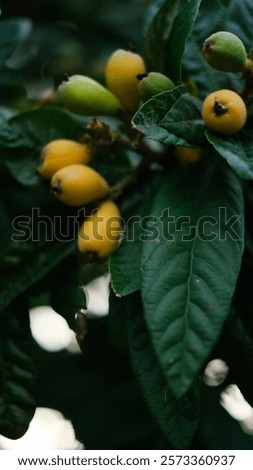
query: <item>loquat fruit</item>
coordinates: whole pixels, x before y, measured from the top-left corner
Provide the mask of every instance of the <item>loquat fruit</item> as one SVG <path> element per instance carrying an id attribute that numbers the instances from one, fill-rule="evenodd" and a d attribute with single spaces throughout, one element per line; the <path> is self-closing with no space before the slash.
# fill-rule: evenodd
<path id="1" fill-rule="evenodd" d="M 53 176 L 51 182 L 51 191 L 59 200 L 67 205 L 74 206 L 81 206 L 106 197 L 109 193 L 109 186 L 105 179 L 97 172 L 93 169 L 87 166 L 79 164 L 73 164 L 58 170 Z"/>
<path id="2" fill-rule="evenodd" d="M 149 73 L 139 77 L 140 79 L 139 88 L 141 100 L 144 102 L 150 99 L 154 96 L 161 92 L 166 91 L 172 90 L 175 86 L 173 82 L 169 78 L 163 74 L 156 72 L 149 72 Z"/>
<path id="3" fill-rule="evenodd" d="M 58 89 L 58 94 L 63 104 L 67 109 L 75 114 L 86 116 L 109 115 L 114 115 L 120 107 L 120 104 L 116 96 L 98 82 L 89 77 L 81 75 L 73 75 L 62 82 Z"/>
<path id="4" fill-rule="evenodd" d="M 117 96 L 122 106 L 122 108 L 130 112 L 134 112 L 138 107 L 140 101 L 139 82 L 137 76 L 146 73 L 146 69 L 144 61 L 140 55 L 134 52 L 118 49 L 110 56 L 107 62 L 105 73 L 107 86 L 109 90 Z"/>
<path id="5" fill-rule="evenodd" d="M 244 70 L 247 58 L 246 50 L 244 45 L 242 41 L 235 34 L 225 31 L 220 31 L 213 34 L 204 41 L 202 52 L 204 57 L 210 66 L 220 71 L 229 72 L 239 72 Z"/>
<path id="6" fill-rule="evenodd" d="M 202 149 L 198 147 L 192 147 L 176 146 L 174 155 L 182 165 L 186 165 L 198 162 L 201 159 L 202 155 Z"/>
<path id="7" fill-rule="evenodd" d="M 117 206 L 114 202 L 108 200 L 101 203 L 96 211 L 84 221 L 79 231 L 77 242 L 78 249 L 83 254 L 94 260 L 98 259 L 103 260 L 111 256 L 118 247 L 121 234 L 121 221 L 120 212 Z"/>
<path id="8" fill-rule="evenodd" d="M 208 128 L 220 134 L 229 135 L 237 132 L 244 126 L 247 116 L 247 112 L 245 104 L 241 97 L 235 92 L 228 89 L 223 89 L 210 93 L 205 99 L 202 108 L 202 116 L 205 123 Z"/>
<path id="9" fill-rule="evenodd" d="M 93 152 L 92 146 L 89 144 L 82 144 L 73 140 L 67 139 L 57 139 L 50 142 L 43 148 L 41 156 L 42 162 L 38 169 L 39 174 L 46 179 L 51 179 L 54 173 L 60 169 L 64 167 L 68 166 L 72 164 L 87 164 L 91 160 Z"/>

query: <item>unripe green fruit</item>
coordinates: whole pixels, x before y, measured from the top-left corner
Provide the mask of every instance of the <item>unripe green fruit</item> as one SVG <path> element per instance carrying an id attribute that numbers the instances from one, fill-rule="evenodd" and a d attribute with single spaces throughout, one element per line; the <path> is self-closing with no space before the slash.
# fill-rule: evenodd
<path id="1" fill-rule="evenodd" d="M 160 73 L 156 72 L 151 72 L 146 75 L 140 77 L 141 80 L 139 84 L 140 96 L 143 102 L 145 102 L 154 96 L 161 92 L 165 91 L 169 91 L 175 87 L 174 83 L 166 76 Z"/>
<path id="2" fill-rule="evenodd" d="M 220 31 L 213 34 L 208 38 L 204 41 L 202 52 L 204 57 L 210 66 L 220 71 L 229 72 L 239 72 L 244 70 L 247 58 L 247 55 L 244 44 L 242 42 L 235 34 L 225 31 Z"/>
<path id="3" fill-rule="evenodd" d="M 76 114 L 89 116 L 102 115 L 113 115 L 120 108 L 120 104 L 117 98 L 108 90 L 96 81 L 89 77 L 80 75 L 74 75 L 66 80 L 59 86 L 58 91 L 59 96 L 63 104 L 67 109 Z"/>

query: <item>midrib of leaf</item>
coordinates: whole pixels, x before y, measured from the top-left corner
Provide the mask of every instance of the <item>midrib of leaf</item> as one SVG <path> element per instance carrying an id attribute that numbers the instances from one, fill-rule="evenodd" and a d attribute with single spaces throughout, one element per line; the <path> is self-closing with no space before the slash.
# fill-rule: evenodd
<path id="1" fill-rule="evenodd" d="M 182 396 L 195 378 L 209 353 L 218 335 L 226 316 L 228 303 L 231 299 L 235 284 L 236 273 L 239 268 L 240 258 L 243 247 L 241 243 L 235 247 L 235 271 L 225 279 L 223 284 L 218 283 L 214 280 L 222 277 L 221 268 L 217 269 L 216 263 L 221 267 L 219 258 L 222 258 L 222 245 L 219 241 L 217 227 L 215 228 L 217 242 L 211 243 L 208 248 L 209 240 L 196 238 L 197 233 L 193 233 L 193 239 L 183 241 L 179 234 L 173 242 L 163 240 L 161 248 L 154 244 L 150 243 L 144 247 L 142 279 L 145 316 L 155 349 L 169 385 L 177 397 Z M 220 198 L 216 192 L 224 184 L 224 195 L 227 207 L 231 216 L 241 197 L 237 198 L 232 190 L 233 173 L 214 154 L 210 159 L 197 169 L 196 180 L 189 185 L 190 192 L 186 192 L 194 204 L 193 212 L 188 202 L 185 207 L 185 213 L 183 199 L 179 192 L 172 206 L 172 214 L 177 216 L 192 213 L 191 226 L 198 228 L 198 221 L 209 209 L 213 215 L 218 213 Z M 167 202 L 180 185 L 185 183 L 185 179 L 180 179 L 180 172 L 160 194 L 154 203 L 152 214 L 158 216 L 166 206 Z M 229 275 L 229 270 L 233 265 L 233 258 L 230 263 L 225 265 L 224 269 Z M 187 175 L 186 180 L 191 181 L 191 177 L 195 178 L 193 170 Z M 239 182 L 235 180 L 236 186 L 240 194 Z M 231 253 L 231 242 L 228 246 L 228 253 Z M 230 204 L 230 196 L 236 205 Z M 181 267 L 176 271 L 180 262 Z M 197 323 L 200 316 L 201 322 Z M 209 331 L 206 336 L 205 331 Z"/>
<path id="2" fill-rule="evenodd" d="M 140 297 L 138 295 L 129 299 L 132 304 L 125 305 L 126 322 L 130 349 L 130 356 L 132 361 L 133 369 L 145 398 L 152 413 L 158 421 L 174 449 L 188 448 L 195 432 L 198 420 L 199 410 L 198 383 L 194 384 L 193 387 L 181 400 L 177 401 L 167 385 L 166 380 L 160 368 L 145 324 Z M 190 413 L 187 418 L 184 412 L 186 407 Z"/>
<path id="3" fill-rule="evenodd" d="M 185 311 L 184 322 L 185 326 L 184 330 L 184 334 L 183 336 L 185 342 L 187 328 L 189 328 L 189 324 L 188 319 L 189 313 L 190 293 L 190 285 L 192 280 L 193 268 L 193 264 L 194 250 L 196 242 L 196 237 L 195 237 L 193 242 L 191 251 L 190 252 L 190 267 L 189 274 L 187 282 L 187 294 Z M 183 344 L 185 343 L 181 343 L 181 345 Z M 183 352 L 183 348 L 182 346 L 182 350 Z"/>
<path id="4" fill-rule="evenodd" d="M 194 237 L 194 238 L 190 252 L 190 265 L 189 274 L 187 282 L 187 294 L 185 311 L 184 322 L 185 327 L 183 336 L 184 342 L 181 342 L 181 346 L 182 346 L 181 350 L 184 351 L 184 346 L 186 338 L 186 333 L 189 326 L 188 317 L 189 319 L 189 307 L 191 300 L 190 301 L 191 293 L 191 285 L 193 273 L 193 263 L 195 258 L 194 253 L 197 241 L 197 237 Z M 201 190 L 200 195 L 197 206 L 198 206 L 198 214 L 201 214 L 202 201 L 204 200 L 205 201 L 204 195 L 207 193 L 208 189 L 208 185 L 203 184 Z M 212 166 L 212 167 L 210 171 L 209 181 L 211 181 L 213 177 L 215 169 L 217 168 L 217 159 Z M 183 361 L 183 355 L 181 355 L 182 359 L 182 363 Z M 200 219 L 198 215 L 197 220 Z"/>

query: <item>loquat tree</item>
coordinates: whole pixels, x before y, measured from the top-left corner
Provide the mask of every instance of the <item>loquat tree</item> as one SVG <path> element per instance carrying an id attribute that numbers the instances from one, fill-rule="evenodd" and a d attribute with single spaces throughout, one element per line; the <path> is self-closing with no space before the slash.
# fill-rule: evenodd
<path id="1" fill-rule="evenodd" d="M 54 0 L 55 11 L 87 34 L 77 39 L 76 29 L 62 23 L 49 33 L 58 38 L 57 50 L 40 49 L 44 17 L 40 8 L 32 18 L 19 17 L 5 6 L 0 24 L 0 93 L 3 99 L 0 109 L 1 184 L 0 311 L 0 434 L 13 439 L 21 438 L 27 430 L 38 405 L 59 409 L 72 421 L 78 438 L 90 449 L 135 448 L 173 449 L 206 448 L 252 448 L 252 441 L 219 405 L 221 391 L 231 384 L 236 384 L 247 401 L 253 407 L 253 329 L 252 314 L 253 232 L 252 219 L 253 197 L 253 107 L 252 7 L 250 0 L 143 0 L 140 19 L 140 2 L 132 0 L 121 6 L 116 0 L 103 7 L 111 19 L 112 4 L 123 9 L 121 27 L 110 21 L 102 27 L 98 0 L 90 2 L 85 20 L 78 9 L 70 11 Z M 40 305 L 49 305 L 65 319 L 76 336 L 82 356 L 63 351 L 57 355 L 42 352 L 31 334 L 29 310 Z M 110 279 L 108 315 L 96 320 L 90 314 L 84 287 L 102 276 Z M 212 393 L 205 382 L 206 366 L 214 359 L 221 359 L 226 365 L 226 373 Z M 33 43 L 39 51 L 35 59 L 31 52 Z M 39 26 L 35 23 L 40 14 L 42 19 Z M 69 56 L 65 44 L 71 45 Z M 60 220 L 59 234 L 56 224 Z"/>

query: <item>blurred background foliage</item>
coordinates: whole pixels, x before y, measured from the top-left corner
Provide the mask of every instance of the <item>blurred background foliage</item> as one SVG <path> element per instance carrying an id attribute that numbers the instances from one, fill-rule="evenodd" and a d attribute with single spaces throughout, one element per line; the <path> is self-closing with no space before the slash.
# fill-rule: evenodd
<path id="1" fill-rule="evenodd" d="M 142 29 L 143 19 L 143 13 L 150 2 L 146 0 L 130 0 L 124 3 L 113 0 L 102 2 L 98 0 L 33 0 L 17 1 L 1 1 L 2 16 L 4 19 L 11 18 L 22 18 L 19 31 L 20 45 L 6 63 L 0 79 L 0 93 L 1 103 L 20 100 L 20 104 L 25 102 L 25 98 L 35 99 L 53 85 L 57 85 L 63 78 L 65 74 L 71 75 L 77 73 L 89 75 L 102 81 L 103 77 L 104 66 L 109 54 L 117 47 L 127 48 L 129 41 L 141 52 L 143 39 Z"/>
<path id="2" fill-rule="evenodd" d="M 0 61 L 2 68 L 0 78 L 0 122 L 3 117 L 14 115 L 19 111 L 36 108 L 54 92 L 55 88 L 66 74 L 71 75 L 77 73 L 88 75 L 103 81 L 104 66 L 109 54 L 117 48 L 125 48 L 131 42 L 141 54 L 144 47 L 143 27 L 145 11 L 152 2 L 147 0 L 129 0 L 125 2 L 114 0 L 6 0 L 1 2 L 2 21 L 0 33 L 3 41 L 5 28 L 16 37 L 16 49 L 6 57 L 0 56 Z M 88 340 L 83 354 L 71 354 L 68 350 L 54 353 L 38 348 L 39 367 L 38 406 L 55 408 L 60 411 L 73 422 L 77 437 L 89 449 L 168 449 L 167 440 L 150 414 L 144 402 L 132 373 L 128 355 L 124 348 L 117 349 L 111 344 L 108 319 L 90 321 Z M 203 385 L 201 421 L 192 448 L 199 449 L 252 449 L 252 441 L 218 403 L 221 387 L 212 388 Z M 22 188 L 15 198 L 22 205 L 22 198 L 26 189 Z M 9 194 L 6 199 L 7 203 L 12 200 L 13 195 Z M 9 185 L 5 179 L 5 189 Z"/>

